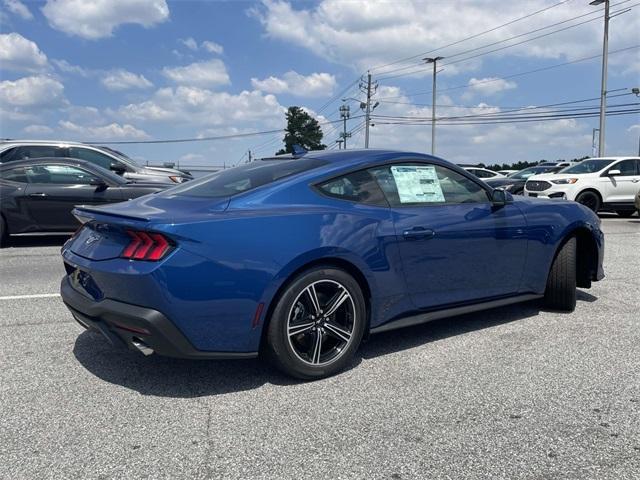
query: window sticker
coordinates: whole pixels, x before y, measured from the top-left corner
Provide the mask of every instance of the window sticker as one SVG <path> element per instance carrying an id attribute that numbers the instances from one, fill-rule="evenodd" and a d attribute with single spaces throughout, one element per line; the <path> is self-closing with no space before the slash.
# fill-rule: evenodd
<path id="1" fill-rule="evenodd" d="M 391 171 L 397 186 L 400 203 L 430 203 L 445 202 L 445 200 L 439 180 L 434 166 L 392 166 Z"/>

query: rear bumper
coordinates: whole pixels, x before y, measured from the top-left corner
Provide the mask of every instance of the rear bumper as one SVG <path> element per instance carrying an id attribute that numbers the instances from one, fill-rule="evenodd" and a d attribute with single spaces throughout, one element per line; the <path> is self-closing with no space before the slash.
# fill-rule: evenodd
<path id="1" fill-rule="evenodd" d="M 143 351 L 134 344 L 146 346 L 159 355 L 178 358 L 197 359 L 240 359 L 253 358 L 257 357 L 257 352 L 214 352 L 197 350 L 166 316 L 155 310 L 109 299 L 97 301 L 88 298 L 74 289 L 71 285 L 66 275 L 61 281 L 61 295 L 64 302 L 78 323 L 89 330 L 95 331 L 102 334 L 112 344 L 138 351 Z"/>

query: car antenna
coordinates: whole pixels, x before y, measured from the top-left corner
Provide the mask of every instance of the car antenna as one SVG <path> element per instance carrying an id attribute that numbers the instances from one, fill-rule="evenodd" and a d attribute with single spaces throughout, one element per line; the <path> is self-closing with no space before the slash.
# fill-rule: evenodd
<path id="1" fill-rule="evenodd" d="M 293 152 L 293 156 L 297 157 L 305 155 L 308 151 L 308 150 L 298 144 L 293 144 L 295 145 L 292 145 Z"/>

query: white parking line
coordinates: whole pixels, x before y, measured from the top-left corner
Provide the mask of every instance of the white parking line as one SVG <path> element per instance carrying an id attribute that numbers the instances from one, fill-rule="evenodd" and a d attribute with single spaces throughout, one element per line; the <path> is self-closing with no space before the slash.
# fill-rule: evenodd
<path id="1" fill-rule="evenodd" d="M 58 293 L 51 293 L 47 294 L 38 294 L 18 295 L 4 296 L 0 296 L 0 301 L 5 300 L 15 300 L 24 299 L 45 298 L 49 298 L 58 297 L 61 295 Z"/>

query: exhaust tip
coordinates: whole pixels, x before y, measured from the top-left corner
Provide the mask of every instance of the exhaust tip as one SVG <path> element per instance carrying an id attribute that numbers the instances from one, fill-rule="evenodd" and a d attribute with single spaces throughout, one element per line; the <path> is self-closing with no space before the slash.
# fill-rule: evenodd
<path id="1" fill-rule="evenodd" d="M 145 356 L 148 356 L 154 353 L 154 349 L 149 346 L 141 340 L 138 338 L 134 337 L 131 341 L 132 345 Z"/>

